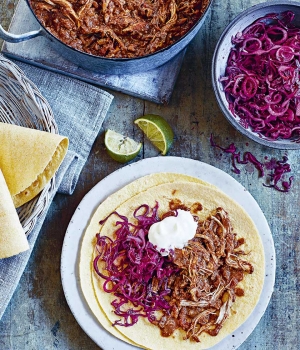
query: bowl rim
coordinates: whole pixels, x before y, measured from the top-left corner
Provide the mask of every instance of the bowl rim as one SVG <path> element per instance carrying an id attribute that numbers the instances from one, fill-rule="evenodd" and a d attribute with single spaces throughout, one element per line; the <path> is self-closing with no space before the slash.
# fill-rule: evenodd
<path id="1" fill-rule="evenodd" d="M 300 8 L 300 2 L 292 0 L 276 0 L 270 1 L 262 3 L 257 4 L 245 9 L 236 16 L 234 18 L 223 30 L 218 40 L 213 54 L 211 70 L 212 84 L 216 99 L 221 110 L 226 118 L 230 124 L 242 134 L 252 140 L 266 146 L 273 148 L 280 149 L 293 150 L 300 149 L 300 143 L 285 140 L 281 139 L 272 141 L 259 136 L 259 134 L 252 131 L 252 130 L 244 128 L 238 121 L 234 115 L 230 112 L 226 106 L 225 106 L 221 97 L 221 87 L 219 81 L 219 76 L 216 71 L 216 69 L 220 47 L 229 30 L 235 26 L 245 15 L 249 15 L 256 12 L 257 10 L 270 7 L 270 8 L 281 5 L 282 6 L 290 6 Z"/>

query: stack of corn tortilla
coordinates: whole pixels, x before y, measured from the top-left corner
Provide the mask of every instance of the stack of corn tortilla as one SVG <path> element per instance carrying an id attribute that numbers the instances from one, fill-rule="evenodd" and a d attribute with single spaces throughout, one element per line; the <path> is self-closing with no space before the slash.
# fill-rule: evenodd
<path id="1" fill-rule="evenodd" d="M 60 135 L 0 122 L 0 258 L 6 258 L 21 253 L 29 248 L 26 236 L 20 222 L 15 208 L 18 208 L 32 199 L 40 193 L 56 172 L 65 157 L 68 147 L 68 139 Z"/>

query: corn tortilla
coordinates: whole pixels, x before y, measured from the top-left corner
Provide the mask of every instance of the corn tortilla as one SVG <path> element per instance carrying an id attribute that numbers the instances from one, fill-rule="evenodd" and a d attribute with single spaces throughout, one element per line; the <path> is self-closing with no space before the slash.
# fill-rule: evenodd
<path id="1" fill-rule="evenodd" d="M 167 181 L 168 176 L 164 176 L 166 183 L 160 185 L 158 180 L 154 186 L 135 187 L 144 192 L 134 195 L 134 183 L 129 185 L 130 189 L 123 188 L 123 195 L 119 199 L 130 198 L 117 208 L 115 200 L 113 205 L 103 206 L 104 202 L 99 207 L 93 217 L 84 237 L 81 253 L 80 266 L 80 277 L 85 296 L 92 310 L 102 325 L 114 335 L 134 345 L 149 349 L 171 349 L 175 348 L 186 349 L 206 349 L 216 344 L 242 324 L 252 312 L 259 299 L 264 279 L 264 253 L 262 243 L 258 232 L 252 220 L 241 206 L 214 186 L 208 186 L 202 183 L 180 182 L 179 178 L 172 181 Z M 134 222 L 133 211 L 140 205 L 146 203 L 153 207 L 157 199 L 160 205 L 160 212 L 168 211 L 168 202 L 173 198 L 178 198 L 187 206 L 199 201 L 205 207 L 201 213 L 201 219 L 205 219 L 215 209 L 221 205 L 228 213 L 236 233 L 246 239 L 245 251 L 250 252 L 247 256 L 254 267 L 254 272 L 251 276 L 246 274 L 244 280 L 238 285 L 245 290 L 245 296 L 237 299 L 232 308 L 232 313 L 230 317 L 225 323 L 218 336 L 212 337 L 205 333 L 201 335 L 201 343 L 183 340 L 183 334 L 182 330 L 176 330 L 173 337 L 165 338 L 160 335 L 160 329 L 142 318 L 132 327 L 112 327 L 111 325 L 117 318 L 114 314 L 110 303 L 116 298 L 112 295 L 104 292 L 102 288 L 102 281 L 93 273 L 90 255 L 93 251 L 95 240 L 95 232 L 99 232 L 99 221 L 116 209 L 122 215 L 126 216 Z M 106 235 L 113 237 L 115 229 L 114 224 L 115 218 L 111 217 L 102 227 L 101 232 Z M 115 197 L 108 198 L 108 203 Z M 81 277 L 85 271 L 85 278 Z M 90 284 L 92 277 L 92 287 Z"/>
<path id="2" fill-rule="evenodd" d="M 23 229 L 21 225 L 9 191 L 3 175 L 0 168 L 0 259 L 6 258 L 20 253 L 29 249 L 28 242 Z"/>
<path id="3" fill-rule="evenodd" d="M 167 350 L 182 349 L 207 349 L 218 343 L 225 337 L 239 327 L 251 314 L 259 299 L 263 285 L 265 272 L 264 253 L 262 242 L 259 234 L 252 220 L 242 207 L 218 189 L 205 186 L 197 183 L 177 182 L 173 183 L 157 185 L 131 198 L 117 208 L 118 213 L 127 217 L 130 222 L 134 222 L 133 213 L 136 208 L 145 203 L 153 207 L 158 200 L 160 206 L 159 213 L 161 214 L 169 210 L 168 206 L 171 199 L 180 199 L 182 203 L 189 207 L 194 203 L 200 202 L 203 206 L 203 210 L 199 214 L 199 219 L 206 219 L 217 207 L 221 207 L 227 211 L 237 237 L 245 238 L 244 250 L 248 252 L 247 259 L 254 267 L 254 274 L 245 274 L 244 280 L 237 285 L 245 290 L 245 296 L 236 298 L 231 310 L 231 314 L 224 324 L 218 335 L 214 337 L 204 333 L 200 336 L 200 343 L 187 340 L 183 340 L 184 332 L 178 329 L 171 337 L 165 338 L 160 335 L 160 329 L 141 317 L 137 324 L 132 327 L 125 327 L 115 326 L 124 336 L 142 347 L 149 349 L 162 349 Z M 103 291 L 102 286 L 103 280 L 92 274 L 93 282 L 96 296 L 105 314 L 112 323 L 120 318 L 113 313 L 111 303 L 116 297 Z M 114 239 L 115 223 L 115 217 L 111 216 L 104 224 L 101 233 Z"/>
<path id="4" fill-rule="evenodd" d="M 19 207 L 33 198 L 41 191 L 50 180 L 58 169 L 66 154 L 68 147 L 68 139 L 60 135 L 38 130 L 5 123 L 0 123 L 0 167 L 2 171 L 14 203 L 15 207 Z"/>
<path id="5" fill-rule="evenodd" d="M 93 215 L 86 230 L 82 240 L 80 254 L 79 270 L 80 278 L 80 283 L 83 294 L 92 312 L 103 327 L 118 338 L 123 340 L 133 345 L 137 345 L 128 338 L 121 334 L 116 328 L 111 325 L 111 322 L 104 313 L 102 308 L 95 295 L 94 287 L 92 282 L 93 260 L 93 256 L 95 244 L 95 236 L 100 230 L 99 220 L 105 217 L 115 210 L 120 205 L 137 194 L 157 185 L 165 183 L 171 183 L 177 181 L 183 181 L 199 183 L 209 187 L 214 187 L 214 186 L 197 178 L 182 174 L 161 172 L 148 175 L 137 179 L 111 195 L 101 203 Z"/>

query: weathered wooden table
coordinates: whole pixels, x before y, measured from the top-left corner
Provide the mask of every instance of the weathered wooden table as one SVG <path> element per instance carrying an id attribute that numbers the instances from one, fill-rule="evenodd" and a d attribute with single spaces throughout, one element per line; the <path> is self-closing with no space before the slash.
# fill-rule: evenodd
<path id="1" fill-rule="evenodd" d="M 211 61 L 214 47 L 224 27 L 242 10 L 262 1 L 254 0 L 215 0 L 210 13 L 200 32 L 189 46 L 169 106 L 161 106 L 119 93 L 113 92 L 115 98 L 78 183 L 75 193 L 71 196 L 57 195 L 51 207 L 28 265 L 17 289 L 0 323 L 0 349 L 6 350 L 59 349 L 99 349 L 94 343 L 80 328 L 69 309 L 63 293 L 60 275 L 60 264 L 61 250 L 66 229 L 77 206 L 83 197 L 93 186 L 107 175 L 122 166 L 109 158 L 104 148 L 103 131 L 108 128 L 121 132 L 143 142 L 143 150 L 138 159 L 156 156 L 157 152 L 133 125 L 133 120 L 146 113 L 155 113 L 164 116 L 172 126 L 176 135 L 174 144 L 169 155 L 186 157 L 203 161 L 223 170 L 239 181 L 255 198 L 263 211 L 269 223 L 274 239 L 277 257 L 276 281 L 273 296 L 265 314 L 249 338 L 241 345 L 240 349 L 300 349 L 299 322 L 300 300 L 300 243 L 299 239 L 300 225 L 299 211 L 300 205 L 300 167 L 298 159 L 299 151 L 283 151 L 267 148 L 255 143 L 239 134 L 224 118 L 215 100 L 211 82 Z M 233 141 L 241 152 L 250 151 L 260 160 L 273 157 L 281 159 L 284 154 L 288 156 L 294 178 L 293 190 L 288 193 L 283 193 L 264 187 L 254 167 L 242 167 L 240 176 L 233 173 L 229 157 L 225 155 L 220 156 L 210 145 L 209 138 L 212 132 L 219 144 L 227 145 Z M 0 17 L 2 25 L 7 28 L 13 13 L 15 4 L 15 0 L 0 0 Z"/>

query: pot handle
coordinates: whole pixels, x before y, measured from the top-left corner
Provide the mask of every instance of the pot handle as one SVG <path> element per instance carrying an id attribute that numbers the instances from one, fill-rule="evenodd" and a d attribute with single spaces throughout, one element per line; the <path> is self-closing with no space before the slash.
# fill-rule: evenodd
<path id="1" fill-rule="evenodd" d="M 8 32 L 0 25 L 0 38 L 1 38 L 6 41 L 12 43 L 16 43 L 28 40 L 36 37 L 42 35 L 42 28 L 41 28 L 38 30 L 32 31 L 22 34 L 12 34 Z"/>

